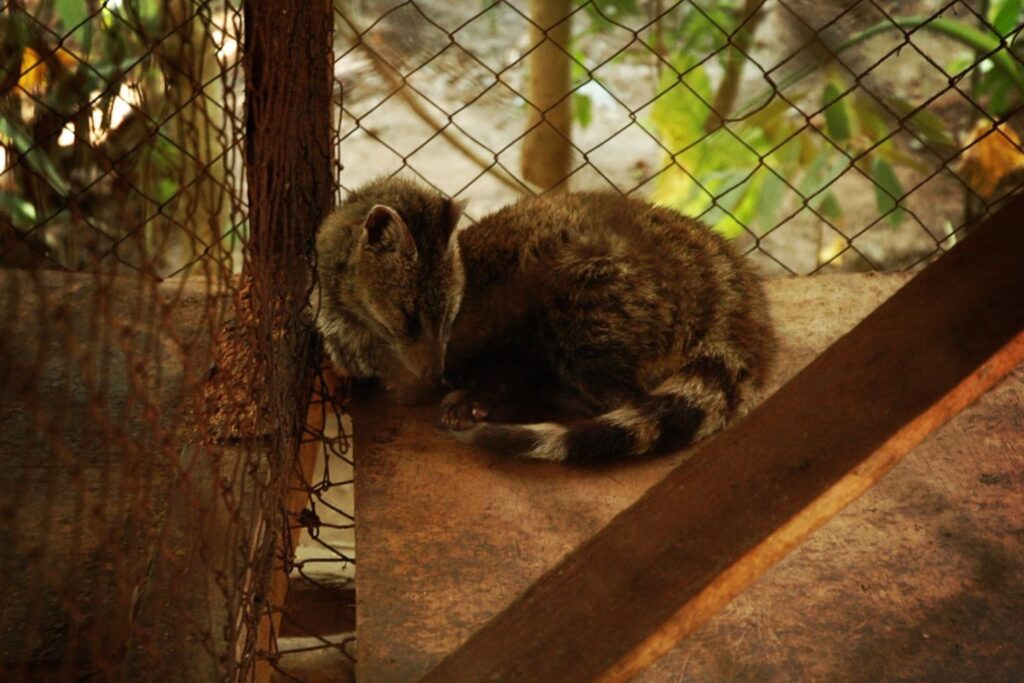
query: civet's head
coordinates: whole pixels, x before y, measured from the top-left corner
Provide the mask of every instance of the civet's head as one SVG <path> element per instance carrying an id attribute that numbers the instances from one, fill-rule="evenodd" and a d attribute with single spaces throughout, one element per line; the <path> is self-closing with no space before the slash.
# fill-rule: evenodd
<path id="1" fill-rule="evenodd" d="M 318 267 L 322 297 L 319 316 L 321 329 L 326 331 L 334 317 L 349 316 L 384 341 L 400 364 L 423 382 L 434 383 L 440 378 L 447 332 L 453 316 L 452 301 L 453 276 L 446 255 L 450 238 L 460 216 L 461 204 L 421 185 L 402 179 L 381 178 L 359 188 L 324 223 L 317 236 Z"/>

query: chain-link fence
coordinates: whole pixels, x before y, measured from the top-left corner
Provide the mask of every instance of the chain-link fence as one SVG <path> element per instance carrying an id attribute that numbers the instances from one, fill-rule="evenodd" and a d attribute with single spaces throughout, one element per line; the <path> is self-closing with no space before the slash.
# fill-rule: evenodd
<path id="1" fill-rule="evenodd" d="M 471 199 L 469 215 L 482 215 L 524 193 L 552 187 L 607 190 L 639 194 L 697 216 L 742 244 L 769 274 L 805 274 L 826 270 L 890 270 L 914 267 L 955 243 L 965 226 L 987 212 L 1022 181 L 1018 121 L 1023 83 L 1020 56 L 1013 46 L 1020 31 L 1019 7 L 1013 2 L 736 1 L 566 2 L 502 2 L 484 3 L 368 2 L 336 3 L 339 36 L 335 72 L 346 92 L 341 130 L 342 159 L 360 159 L 341 175 L 346 188 L 378 173 L 410 172 L 450 194 Z"/>
<path id="2" fill-rule="evenodd" d="M 354 654 L 352 459 L 343 390 L 310 377 L 320 355 L 301 345 L 283 355 L 279 344 L 309 328 L 272 294 L 278 260 L 266 258 L 259 225 L 274 213 L 280 187 L 299 195 L 307 190 L 255 142 L 268 120 L 302 130 L 308 121 L 254 96 L 267 72 L 298 67 L 258 60 L 263 44 L 246 23 L 269 5 L 232 0 L 24 0 L 0 4 L 0 421 L 2 584 L 9 603 L 0 624 L 0 665 L 6 678 L 212 680 L 257 677 L 308 680 L 344 669 Z M 334 136 L 329 143 L 338 195 L 380 174 L 410 174 L 450 195 L 469 199 L 468 221 L 531 192 L 595 189 L 638 194 L 696 216 L 739 243 L 767 274 L 904 269 L 925 265 L 1021 185 L 1024 161 L 1019 138 L 1024 72 L 1017 46 L 1024 2 L 983 2 L 578 0 L 469 2 L 355 0 L 333 3 Z M 293 384 L 277 362 L 294 354 L 314 389 L 298 440 Z M 312 30 L 291 42 L 298 59 L 331 52 Z M 308 235 L 296 243 L 290 268 L 311 262 Z"/>

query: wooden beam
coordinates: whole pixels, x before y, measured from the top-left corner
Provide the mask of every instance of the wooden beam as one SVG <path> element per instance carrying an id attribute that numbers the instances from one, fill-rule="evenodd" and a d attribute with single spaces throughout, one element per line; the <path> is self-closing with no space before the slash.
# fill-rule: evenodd
<path id="1" fill-rule="evenodd" d="M 327 576 L 313 584 L 305 580 L 290 581 L 283 619 L 277 632 L 278 637 L 307 637 L 311 634 L 326 638 L 330 636 L 354 633 L 356 629 L 355 616 L 355 590 L 353 584 L 341 582 L 336 578 L 324 585 L 328 580 Z"/>
<path id="2" fill-rule="evenodd" d="M 892 297 L 742 421 L 696 449 L 694 455 L 548 573 L 424 677 L 422 681 L 621 681 L 629 679 L 708 619 L 837 512 L 870 487 L 919 442 L 1000 379 L 1024 358 L 1024 212 L 1024 198 L 1018 198 Z"/>
<path id="3" fill-rule="evenodd" d="M 288 517 L 307 504 L 309 491 L 300 483 L 308 480 L 320 443 L 301 444 L 303 419 L 322 423 L 322 405 L 308 408 L 313 368 L 319 364 L 319 350 L 313 351 L 313 331 L 306 312 L 309 290 L 309 266 L 315 230 L 329 210 L 333 197 L 331 114 L 332 72 L 332 14 L 329 0 L 250 0 L 243 5 L 246 136 L 245 152 L 250 232 L 233 330 L 238 338 L 224 347 L 223 357 L 236 359 L 234 372 L 220 373 L 230 387 L 245 387 L 234 401 L 218 401 L 232 433 L 266 432 L 270 481 L 275 488 L 266 498 L 254 530 L 249 572 L 242 585 L 242 594 L 257 597 L 242 605 L 234 650 L 246 680 L 264 681 L 270 679 L 275 637 L 287 591 L 287 577 L 280 560 L 286 551 L 278 521 L 279 503 Z M 269 577 L 260 573 L 269 554 L 276 561 Z M 292 530 L 291 541 L 296 543 L 300 531 Z M 286 490 L 294 482 L 299 490 Z"/>
<path id="4" fill-rule="evenodd" d="M 325 405 L 333 394 L 332 374 L 326 369 L 316 380 L 309 401 L 306 420 L 307 434 L 300 445 L 289 476 L 289 488 L 285 503 L 285 513 L 288 526 L 288 540 L 281 534 L 277 540 L 277 548 L 269 584 L 267 602 L 269 609 L 261 617 L 258 628 L 257 641 L 257 653 L 276 653 L 276 640 L 281 634 L 282 617 L 289 595 L 289 570 L 294 551 L 300 544 L 303 527 L 299 521 L 300 514 L 310 503 L 310 488 L 317 460 L 321 453 L 323 445 L 322 441 L 313 435 L 323 434 L 327 413 Z M 254 683 L 268 683 L 272 678 L 274 665 L 269 659 L 257 659 L 254 671 Z"/>

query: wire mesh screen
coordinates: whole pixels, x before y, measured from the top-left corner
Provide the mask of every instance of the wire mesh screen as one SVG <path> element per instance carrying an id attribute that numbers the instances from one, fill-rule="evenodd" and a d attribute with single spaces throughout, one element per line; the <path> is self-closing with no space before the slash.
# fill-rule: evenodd
<path id="1" fill-rule="evenodd" d="M 109 262 L 167 278 L 197 264 L 231 270 L 232 259 L 238 256 L 245 227 L 244 178 L 239 150 L 243 131 L 238 104 L 243 84 L 238 51 L 239 9 L 226 4 L 215 10 L 207 3 L 160 3 L 10 2 L 3 9 L 2 169 L 0 188 L 4 216 L 2 252 L 5 266 L 40 266 L 79 270 Z"/>
<path id="2" fill-rule="evenodd" d="M 282 308 L 266 292 L 272 274 L 252 252 L 246 101 L 253 83 L 243 67 L 246 8 L 234 0 L 151 2 L 144 0 L 0 2 L 0 390 L 0 451 L 2 499 L 0 586 L 9 600 L 0 620 L 0 676 L 5 680 L 267 680 L 288 663 L 286 650 L 328 650 L 335 659 L 350 661 L 351 602 L 351 462 L 341 414 L 330 393 L 317 388 L 298 449 L 292 441 L 283 375 L 274 366 L 275 340 L 308 327 L 308 320 L 275 321 Z M 287 600 L 301 606 L 333 604 L 334 623 L 313 622 L 288 609 Z M 299 359 L 313 371 L 320 356 L 312 350 Z M 262 388 L 281 397 L 278 402 L 254 399 Z M 326 71 L 330 45 L 318 45 Z M 293 590 L 279 584 L 291 574 Z"/>
<path id="3" fill-rule="evenodd" d="M 522 194 L 556 188 L 609 190 L 640 195 L 698 217 L 739 243 L 771 274 L 807 274 L 825 270 L 902 270 L 921 264 L 956 242 L 964 228 L 1020 185 L 1020 141 L 1016 131 L 1024 74 L 1015 44 L 1020 31 L 1020 7 L 1015 2 L 806 2 L 795 0 L 730 2 L 660 1 L 436 3 L 419 1 L 337 3 L 339 43 L 335 71 L 346 92 L 341 131 L 342 159 L 360 159 L 341 175 L 347 187 L 379 173 L 411 173 L 449 194 L 470 199 L 469 216 L 480 216 Z"/>
<path id="4" fill-rule="evenodd" d="M 0 469 L 2 501 L 0 588 L 10 599 L 0 627 L 0 667 L 5 679 L 222 680 L 336 680 L 354 658 L 352 457 L 344 396 L 314 350 L 299 349 L 313 390 L 293 444 L 286 382 L 276 373 L 275 343 L 308 328 L 308 317 L 279 324 L 254 247 L 254 216 L 246 146 L 260 127 L 245 117 L 255 75 L 244 70 L 244 57 L 261 47 L 246 38 L 246 4 L 236 0 L 23 0 L 0 3 Z M 768 275 L 841 270 L 905 270 L 926 264 L 1021 186 L 1024 161 L 1019 135 L 1024 76 L 1018 43 L 1024 3 L 1013 0 L 983 2 L 566 0 L 469 2 L 354 0 L 334 3 L 334 45 L 293 45 L 334 64 L 334 169 L 338 196 L 380 174 L 410 174 L 452 196 L 469 199 L 469 221 L 529 193 L 600 189 L 643 196 L 695 216 L 740 244 Z"/>

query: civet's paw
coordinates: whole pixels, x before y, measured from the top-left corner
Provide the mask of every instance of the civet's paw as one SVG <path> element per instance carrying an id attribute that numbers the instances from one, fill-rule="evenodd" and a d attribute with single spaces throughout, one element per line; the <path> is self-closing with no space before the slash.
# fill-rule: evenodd
<path id="1" fill-rule="evenodd" d="M 485 406 L 472 398 L 467 390 L 457 390 L 448 393 L 441 404 L 440 425 L 448 430 L 462 431 L 470 428 L 478 422 L 486 420 L 489 412 Z"/>

